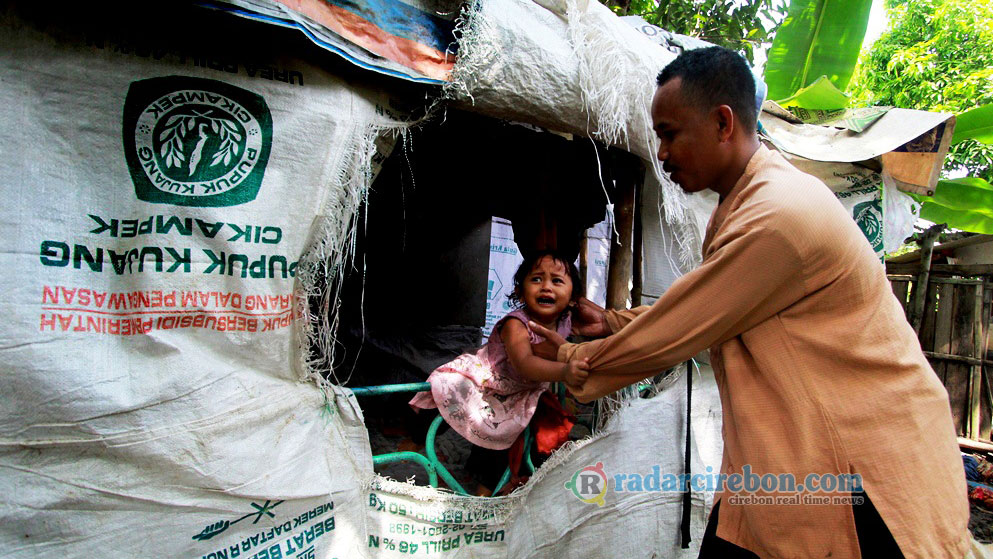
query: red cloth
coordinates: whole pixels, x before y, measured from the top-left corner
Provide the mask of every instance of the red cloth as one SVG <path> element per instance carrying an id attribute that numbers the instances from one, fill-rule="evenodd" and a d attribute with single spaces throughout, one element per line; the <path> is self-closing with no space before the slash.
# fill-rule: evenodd
<path id="1" fill-rule="evenodd" d="M 576 418 L 564 410 L 556 397 L 549 392 L 544 392 L 539 399 L 539 404 L 531 423 L 534 432 L 538 451 L 542 454 L 550 454 L 568 440 L 568 435 L 575 424 Z"/>
<path id="2" fill-rule="evenodd" d="M 542 454 L 549 455 L 568 440 L 568 435 L 575 423 L 575 417 L 564 410 L 555 396 L 547 391 L 541 394 L 535 413 L 530 424 L 538 450 Z M 508 464 L 514 477 L 519 471 L 524 454 L 524 434 L 522 433 L 509 448 Z"/>
<path id="3" fill-rule="evenodd" d="M 974 486 L 970 486 L 969 491 L 969 497 L 971 501 L 984 505 L 988 508 L 993 509 L 993 491 L 987 486 L 977 484 Z"/>

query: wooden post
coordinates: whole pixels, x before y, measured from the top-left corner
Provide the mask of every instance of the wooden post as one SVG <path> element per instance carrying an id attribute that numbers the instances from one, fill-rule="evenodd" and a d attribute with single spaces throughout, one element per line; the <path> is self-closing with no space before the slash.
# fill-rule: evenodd
<path id="1" fill-rule="evenodd" d="M 618 177 L 616 201 L 614 207 L 614 219 L 616 235 L 612 234 L 606 293 L 606 306 L 610 309 L 626 309 L 630 293 L 629 283 L 631 279 L 633 253 L 632 248 L 635 188 L 635 182 L 625 175 L 624 179 Z"/>
<path id="2" fill-rule="evenodd" d="M 920 271 L 913 292 L 911 322 L 915 332 L 919 336 L 924 311 L 934 242 L 937 237 L 945 228 L 945 224 L 937 224 L 926 230 L 921 241 L 921 256 Z"/>
<path id="3" fill-rule="evenodd" d="M 953 361 L 945 361 L 945 387 L 948 392 L 951 409 L 956 428 L 960 435 L 969 438 L 973 437 L 973 403 L 977 385 L 975 372 L 977 367 L 981 368 L 982 362 L 973 356 L 977 355 L 975 326 L 976 322 L 976 290 L 983 281 L 974 279 L 970 283 L 962 282 L 951 284 L 953 291 L 952 318 L 950 346 L 946 353 L 959 357 Z"/>
<path id="4" fill-rule="evenodd" d="M 938 301 L 935 322 L 935 331 L 933 343 L 931 348 L 923 348 L 926 350 L 930 349 L 937 353 L 950 354 L 952 345 L 952 331 L 954 299 L 954 285 L 949 283 L 940 283 L 937 287 Z M 948 366 L 944 361 L 932 362 L 932 366 L 944 385 L 948 388 Z"/>
<path id="5" fill-rule="evenodd" d="M 632 245 L 633 251 L 631 302 L 633 308 L 642 305 L 643 282 L 643 238 L 641 214 L 642 208 L 642 193 L 644 186 L 644 181 L 636 183 L 635 188 L 633 239 Z"/>
<path id="6" fill-rule="evenodd" d="M 980 364 L 983 368 L 982 373 L 983 382 L 981 384 L 979 436 L 979 440 L 990 440 L 993 426 L 993 388 L 991 384 L 990 375 L 993 371 L 993 363 L 989 363 L 989 343 L 991 332 L 991 307 L 993 307 L 993 292 L 990 288 L 989 278 L 985 278 L 983 284 L 983 310 L 982 314 L 983 334 L 982 360 Z"/>
<path id="7" fill-rule="evenodd" d="M 895 296 L 900 304 L 906 318 L 907 315 L 907 299 L 909 284 L 910 284 L 909 280 L 897 275 L 890 275 L 891 288 Z"/>
<path id="8" fill-rule="evenodd" d="M 969 423 L 968 438 L 978 441 L 980 433 L 980 407 L 982 387 L 982 375 L 984 354 L 983 331 L 983 307 L 984 283 L 978 283 L 976 287 L 976 293 L 974 299 L 973 330 L 973 357 L 977 358 L 978 362 L 971 365 L 969 384 Z"/>

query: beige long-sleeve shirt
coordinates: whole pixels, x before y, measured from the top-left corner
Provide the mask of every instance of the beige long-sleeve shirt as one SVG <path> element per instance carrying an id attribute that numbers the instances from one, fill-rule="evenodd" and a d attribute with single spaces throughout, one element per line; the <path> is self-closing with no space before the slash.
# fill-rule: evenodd
<path id="1" fill-rule="evenodd" d="M 558 359 L 588 358 L 592 372 L 579 397 L 588 401 L 677 364 L 709 347 L 723 409 L 723 474 L 741 473 L 746 464 L 756 473 L 791 474 L 800 482 L 809 474 L 860 473 L 864 489 L 907 558 L 961 558 L 966 552 L 968 509 L 964 476 L 946 391 L 927 362 L 878 261 L 858 227 L 822 182 L 795 169 L 778 154 L 762 146 L 749 162 L 742 177 L 716 209 L 706 230 L 703 265 L 680 278 L 653 306 L 606 314 L 614 334 L 601 340 L 560 346 Z M 851 505 L 735 505 L 726 491 L 716 496 L 722 500 L 717 536 L 768 558 L 860 557 Z"/>

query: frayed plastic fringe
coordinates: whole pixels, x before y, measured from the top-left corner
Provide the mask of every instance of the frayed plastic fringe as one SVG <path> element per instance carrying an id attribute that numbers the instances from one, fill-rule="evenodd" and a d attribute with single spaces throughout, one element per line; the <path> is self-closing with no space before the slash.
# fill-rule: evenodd
<path id="1" fill-rule="evenodd" d="M 641 396 L 640 391 L 636 386 L 630 386 L 598 399 L 599 404 L 597 421 L 593 432 L 598 434 L 608 430 L 613 420 L 620 411 L 630 405 L 632 401 L 654 397 L 674 385 L 683 374 L 680 367 L 675 367 L 659 380 L 647 379 L 638 384 L 648 383 L 647 396 Z"/>
<path id="2" fill-rule="evenodd" d="M 357 125 L 344 143 L 347 147 L 337 160 L 340 169 L 320 214 L 312 228 L 310 244 L 304 251 L 297 268 L 296 312 L 297 316 L 297 364 L 301 373 L 301 380 L 308 379 L 326 388 L 329 381 L 324 376 L 329 374 L 337 385 L 345 384 L 347 379 L 338 379 L 334 371 L 336 340 L 342 271 L 353 262 L 360 209 L 367 200 L 372 176 L 371 163 L 376 150 L 375 141 L 380 134 L 404 134 L 412 123 L 390 125 L 369 123 Z M 311 306 L 318 301 L 316 308 Z"/>
<path id="3" fill-rule="evenodd" d="M 585 107 L 591 120 L 592 130 L 587 131 L 601 141 L 613 145 L 628 145 L 628 126 L 641 127 L 650 132 L 651 125 L 647 115 L 640 108 L 650 106 L 652 90 L 646 85 L 652 83 L 654 73 L 620 36 L 612 33 L 609 24 L 614 23 L 599 17 L 586 1 L 571 1 L 566 12 L 568 36 L 579 66 L 579 85 Z M 617 19 L 605 10 L 605 15 Z"/>
<path id="4" fill-rule="evenodd" d="M 649 142 L 643 153 L 652 154 L 657 152 L 649 111 L 653 89 L 645 85 L 653 82 L 655 70 L 623 40 L 624 34 L 611 31 L 615 25 L 624 26 L 612 14 L 595 6 L 588 0 L 563 0 L 564 9 L 552 9 L 556 13 L 564 12 L 568 36 L 579 67 L 579 85 L 588 120 L 587 135 L 611 145 L 624 146 L 629 152 L 632 140 Z M 473 93 L 480 84 L 479 76 L 485 76 L 488 68 L 503 56 L 498 45 L 490 37 L 499 36 L 500 31 L 488 17 L 481 0 L 473 0 L 464 6 L 455 30 L 460 37 L 458 58 L 449 81 L 443 88 L 443 98 L 474 102 Z M 646 164 L 661 185 L 666 222 L 675 231 L 679 246 L 679 259 L 684 272 L 698 266 L 701 240 L 697 234 L 692 210 L 687 207 L 686 194 L 665 176 L 658 161 L 651 157 Z"/>
<path id="5" fill-rule="evenodd" d="M 503 497 L 482 497 L 457 495 L 443 488 L 435 488 L 424 486 L 418 486 L 408 482 L 399 481 L 377 475 L 370 482 L 369 489 L 381 491 L 414 499 L 435 508 L 439 514 L 452 507 L 457 507 L 461 510 L 470 512 L 476 517 L 484 519 L 483 523 L 490 525 L 501 525 L 505 524 L 521 499 L 521 495 L 514 495 Z"/>
<path id="6" fill-rule="evenodd" d="M 476 78 L 488 63 L 499 55 L 497 46 L 484 38 L 489 34 L 485 28 L 489 23 L 482 14 L 482 0 L 472 0 L 464 5 L 455 27 L 454 34 L 460 37 L 458 55 L 456 62 L 451 73 L 449 82 L 444 85 L 442 91 L 442 98 L 446 99 L 474 101 L 472 91 L 476 82 Z"/>
<path id="7" fill-rule="evenodd" d="M 641 398 L 635 389 L 626 394 L 622 391 L 601 400 L 600 415 L 597 428 L 592 436 L 578 441 L 569 441 L 556 450 L 536 471 L 525 485 L 514 491 L 510 496 L 524 495 L 554 469 L 568 461 L 574 452 L 607 436 L 614 430 L 614 424 L 618 415 L 635 400 Z M 649 390 L 652 396 L 656 395 L 674 386 L 682 375 L 683 367 L 675 367 L 670 373 L 658 381 L 653 383 Z M 605 410 L 604 403 L 611 404 Z"/>
<path id="8" fill-rule="evenodd" d="M 588 134 L 610 145 L 625 146 L 630 153 L 631 141 L 639 136 L 647 142 L 646 153 L 653 154 L 658 152 L 649 111 L 654 90 L 647 85 L 653 83 L 656 71 L 623 40 L 624 34 L 611 32 L 611 25 L 621 25 L 613 15 L 588 0 L 570 0 L 566 15 L 569 39 L 579 65 L 579 82 L 585 109 L 590 119 Z M 700 246 L 692 224 L 693 218 L 686 202 L 686 194 L 665 176 L 658 161 L 653 156 L 648 165 L 662 189 L 662 199 L 666 209 L 665 215 L 667 223 L 674 228 L 680 247 L 680 261 L 685 272 L 695 267 Z"/>

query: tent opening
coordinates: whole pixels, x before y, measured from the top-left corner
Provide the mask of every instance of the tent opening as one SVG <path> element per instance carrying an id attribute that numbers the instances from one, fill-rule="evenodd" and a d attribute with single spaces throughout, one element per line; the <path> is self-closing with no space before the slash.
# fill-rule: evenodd
<path id="1" fill-rule="evenodd" d="M 511 309 L 503 295 L 496 296 L 491 256 L 491 233 L 509 221 L 515 249 L 526 256 L 530 251 L 553 248 L 577 260 L 587 229 L 604 220 L 609 196 L 613 196 L 615 153 L 584 139 L 574 139 L 526 125 L 450 110 L 444 118 L 413 130 L 399 141 L 375 180 L 359 220 L 354 265 L 348 268 L 342 278 L 333 380 L 352 387 L 423 383 L 434 368 L 481 346 L 489 335 L 487 316 L 503 315 Z M 415 413 L 408 404 L 413 391 L 360 399 L 376 453 L 423 450 L 426 434 L 437 413 L 430 409 Z M 493 488 L 491 469 L 500 474 L 507 460 L 474 447 L 442 424 L 437 439 L 438 458 L 474 493 L 476 481 Z M 428 482 L 422 466 L 406 463 L 381 466 L 379 472 L 401 480 L 415 474 L 418 485 Z M 567 411 L 590 415 L 590 408 L 567 405 Z M 588 425 L 574 430 L 578 438 L 589 434 Z"/>

